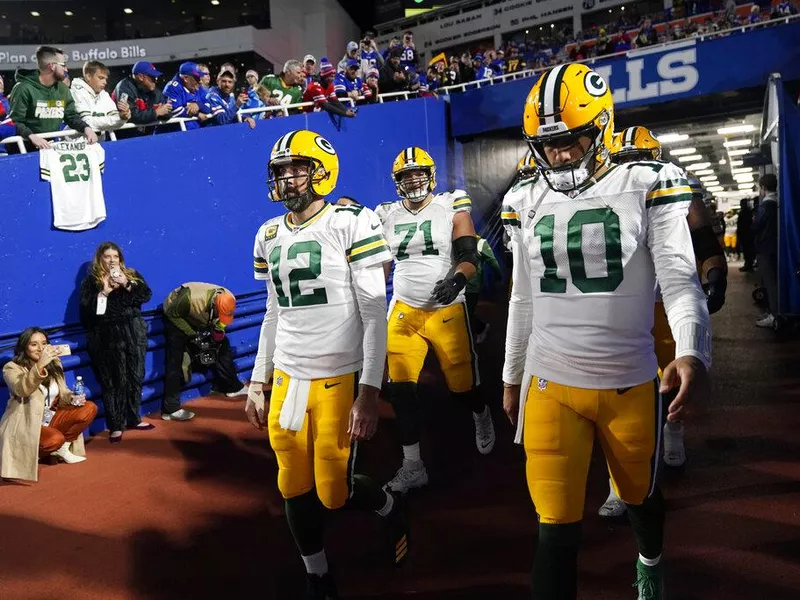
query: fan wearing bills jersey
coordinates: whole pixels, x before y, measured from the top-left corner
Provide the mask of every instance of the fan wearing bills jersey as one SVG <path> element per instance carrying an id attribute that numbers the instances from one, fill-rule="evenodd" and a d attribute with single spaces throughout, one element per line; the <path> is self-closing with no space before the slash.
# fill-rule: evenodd
<path id="1" fill-rule="evenodd" d="M 388 533 L 388 554 L 393 565 L 402 563 L 409 551 L 403 500 L 364 475 L 356 473 L 359 442 L 372 438 L 378 423 L 378 394 L 382 381 L 386 350 L 386 295 L 382 264 L 392 259 L 375 213 L 361 206 L 335 206 L 325 201 L 335 188 L 339 172 L 339 159 L 329 141 L 308 130 L 285 133 L 272 147 L 269 163 L 270 200 L 283 203 L 288 212 L 261 225 L 256 236 L 254 251 L 255 279 L 267 281 L 268 300 L 246 406 L 247 419 L 260 430 L 267 424 L 270 442 L 278 460 L 278 486 L 286 502 L 286 517 L 308 573 L 307 599 L 337 597 L 323 546 L 323 528 L 326 510 L 347 506 L 373 511 L 380 515 Z M 264 414 L 263 384 L 273 375 L 273 383 L 268 415 Z"/>
<path id="2" fill-rule="evenodd" d="M 404 493 L 427 484 L 428 476 L 420 454 L 419 441 L 420 435 L 417 384 L 428 350 L 432 348 L 442 369 L 449 390 L 473 411 L 477 449 L 487 455 L 493 448 L 495 436 L 491 415 L 479 391 L 480 378 L 463 288 L 475 273 L 478 261 L 477 240 L 470 215 L 471 201 L 466 192 L 459 190 L 435 194 L 436 170 L 433 159 L 422 148 L 410 147 L 402 151 L 394 161 L 392 174 L 400 200 L 379 205 L 376 211 L 395 260 L 393 298 L 389 309 L 387 351 L 389 379 L 388 391 L 397 419 L 400 441 L 403 447 L 403 464 L 387 487 Z"/>
<path id="3" fill-rule="evenodd" d="M 653 162 L 613 165 L 610 161 L 614 119 L 612 94 L 602 76 L 577 62 L 548 69 L 530 91 L 524 107 L 523 131 L 541 175 L 537 182 L 519 186 L 506 200 L 506 227 L 513 240 L 514 287 L 510 303 L 503 374 L 505 410 L 517 428 L 516 441 L 525 445 L 528 487 L 540 521 L 532 579 L 533 596 L 539 600 L 560 600 L 577 598 L 577 561 L 587 475 L 595 436 L 600 440 L 615 489 L 626 504 L 639 552 L 636 568 L 639 598 L 662 600 L 662 554 L 665 507 L 656 481 L 664 411 L 671 421 L 684 417 L 686 404 L 704 392 L 711 359 L 711 335 L 706 298 L 698 280 L 686 216 L 692 194 L 681 169 L 667 163 Z M 667 365 L 659 382 L 652 335 L 656 277 L 661 287 L 666 312 L 676 344 L 675 359 Z M 661 392 L 680 387 L 667 412 L 663 410 Z"/>

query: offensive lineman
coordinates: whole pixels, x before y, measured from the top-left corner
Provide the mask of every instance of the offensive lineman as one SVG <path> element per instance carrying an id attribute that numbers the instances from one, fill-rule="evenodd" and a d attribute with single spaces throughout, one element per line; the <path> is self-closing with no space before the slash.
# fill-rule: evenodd
<path id="1" fill-rule="evenodd" d="M 690 177 L 689 184 L 693 194 L 687 217 L 697 264 L 697 272 L 707 296 L 709 315 L 717 312 L 724 305 L 727 282 L 727 262 L 711 225 L 711 216 L 703 201 L 703 191 L 698 180 Z M 633 162 L 652 161 L 661 162 L 662 148 L 654 134 L 643 126 L 629 127 L 615 136 L 615 148 L 610 159 L 616 164 L 625 164 Z M 675 343 L 668 324 L 663 302 L 658 291 L 656 297 L 653 334 L 658 365 L 662 372 L 675 356 Z M 663 460 L 669 467 L 681 467 L 685 461 L 684 428 L 682 421 L 666 422 L 663 433 L 664 445 Z M 610 483 L 609 496 L 597 512 L 601 517 L 614 518 L 622 516 L 625 511 L 625 505 Z"/>
<path id="2" fill-rule="evenodd" d="M 609 88 L 600 75 L 575 62 L 547 70 L 530 91 L 524 108 L 524 133 L 541 173 L 538 183 L 521 187 L 507 202 L 513 213 L 507 226 L 514 240 L 514 284 L 509 313 L 504 371 L 504 407 L 526 449 L 528 486 L 541 523 L 532 577 L 532 590 L 536 600 L 563 600 L 577 597 L 577 562 L 587 474 L 595 435 L 599 437 L 615 487 L 626 504 L 639 549 L 636 586 L 642 599 L 662 599 L 661 555 L 663 542 L 664 502 L 656 483 L 661 433 L 661 393 L 680 385 L 679 392 L 669 407 L 669 420 L 681 418 L 686 403 L 707 380 L 711 336 L 706 300 L 697 278 L 686 215 L 691 193 L 681 171 L 669 164 L 610 165 L 615 110 Z M 666 368 L 659 386 L 652 334 L 656 276 L 661 285 L 666 311 L 676 342 L 676 358 Z"/>
<path id="3" fill-rule="evenodd" d="M 255 279 L 267 281 L 268 302 L 246 404 L 247 419 L 260 430 L 268 423 L 269 438 L 279 465 L 278 484 L 285 501 L 286 518 L 308 573 L 306 599 L 334 600 L 337 596 L 322 543 L 326 509 L 349 507 L 373 511 L 385 519 L 390 534 L 392 563 L 401 564 L 407 553 L 407 533 L 402 499 L 381 489 L 375 481 L 354 471 L 359 441 L 372 438 L 378 423 L 377 403 L 386 352 L 386 298 L 382 264 L 392 259 L 375 213 L 362 207 L 337 207 L 324 201 L 337 185 L 339 158 L 329 142 L 312 131 L 302 130 L 284 134 L 272 148 L 268 169 L 271 201 L 283 202 L 289 212 L 262 224 L 255 239 L 254 260 Z M 273 376 L 269 415 L 264 414 L 263 382 L 267 381 Z"/>
<path id="4" fill-rule="evenodd" d="M 442 368 L 449 390 L 473 411 L 477 451 L 486 455 L 493 449 L 495 433 L 490 412 L 480 393 L 478 365 L 468 318 L 463 289 L 475 272 L 478 260 L 476 235 L 470 215 L 471 200 L 463 190 L 435 194 L 436 168 L 431 156 L 421 148 L 409 147 L 402 151 L 393 162 L 392 176 L 401 200 L 379 205 L 376 210 L 395 260 L 394 295 L 389 309 L 387 351 L 389 377 L 388 394 L 395 412 L 404 456 L 402 466 L 387 486 L 391 490 L 404 493 L 427 484 L 428 475 L 420 455 L 419 410 L 417 384 L 429 347 L 433 349 Z"/>

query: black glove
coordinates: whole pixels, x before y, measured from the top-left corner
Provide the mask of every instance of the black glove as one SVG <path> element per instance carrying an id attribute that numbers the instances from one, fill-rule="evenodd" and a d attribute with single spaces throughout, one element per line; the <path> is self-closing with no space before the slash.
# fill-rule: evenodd
<path id="1" fill-rule="evenodd" d="M 452 303 L 457 297 L 459 293 L 467 284 L 467 279 L 462 273 L 458 272 L 453 275 L 442 280 L 439 280 L 431 293 L 438 303 L 445 305 Z"/>
<path id="2" fill-rule="evenodd" d="M 725 300 L 725 294 L 727 286 L 726 274 L 722 268 L 717 267 L 710 270 L 707 274 L 707 283 L 702 286 L 706 295 L 709 314 L 713 314 L 718 311 L 723 307 Z"/>

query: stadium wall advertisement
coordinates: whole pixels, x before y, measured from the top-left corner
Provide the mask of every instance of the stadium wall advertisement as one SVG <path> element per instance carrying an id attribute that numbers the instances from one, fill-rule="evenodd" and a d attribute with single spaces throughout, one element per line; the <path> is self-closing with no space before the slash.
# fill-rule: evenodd
<path id="1" fill-rule="evenodd" d="M 800 44 L 795 43 L 800 35 L 800 22 L 714 39 L 695 38 L 682 43 L 636 50 L 617 57 L 588 61 L 588 65 L 604 77 L 612 89 L 616 106 L 622 108 L 655 104 L 662 102 L 765 85 L 771 72 L 779 72 L 786 81 L 800 77 Z M 532 77 L 497 85 L 451 95 L 452 115 L 452 131 L 455 136 L 466 136 L 499 129 L 521 127 L 524 101 L 536 79 Z"/>
<path id="2" fill-rule="evenodd" d="M 75 374 L 83 375 L 96 401 L 101 391 L 91 372 L 83 333 L 78 323 L 78 289 L 98 244 L 109 239 L 121 245 L 128 265 L 142 272 L 153 291 L 153 299 L 143 307 L 150 332 L 142 410 L 152 412 L 160 407 L 163 370 L 163 326 L 157 308 L 170 291 L 185 281 L 205 281 L 229 287 L 239 299 L 235 321 L 229 329 L 236 365 L 246 380 L 255 356 L 266 297 L 264 284 L 253 279 L 252 257 L 255 232 L 264 221 L 284 212 L 282 204 L 269 202 L 267 186 L 267 163 L 272 144 L 287 131 L 309 128 L 330 140 L 340 157 L 340 176 L 331 200 L 346 194 L 371 207 L 397 197 L 390 173 L 393 160 L 404 147 L 415 145 L 428 149 L 437 164 L 441 189 L 458 184 L 459 176 L 451 166 L 444 102 L 423 99 L 363 107 L 355 119 L 344 119 L 339 128 L 326 112 L 260 121 L 254 131 L 244 124 L 103 143 L 107 159 L 103 184 L 108 218 L 96 228 L 82 233 L 53 230 L 50 184 L 39 179 L 39 154 L 1 157 L 5 184 L 0 189 L 0 204 L 15 207 L 5 217 L 0 239 L 0 365 L 10 359 L 19 331 L 34 324 L 50 329 L 52 343 L 70 343 L 73 353 L 63 360 L 70 385 Z M 194 376 L 184 397 L 208 392 L 210 383 L 201 375 Z M 0 412 L 4 407 L 9 393 L 0 382 Z M 101 431 L 105 426 L 102 410 L 91 431 Z"/>

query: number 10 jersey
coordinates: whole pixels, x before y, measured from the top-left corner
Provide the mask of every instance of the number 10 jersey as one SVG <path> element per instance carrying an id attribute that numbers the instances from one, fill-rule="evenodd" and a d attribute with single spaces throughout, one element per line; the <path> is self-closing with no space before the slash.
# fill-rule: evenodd
<path id="1" fill-rule="evenodd" d="M 359 207 L 337 207 L 326 203 L 321 210 L 297 227 L 291 224 L 287 214 L 271 219 L 261 226 L 256 236 L 254 250 L 254 275 L 256 279 L 268 281 L 268 291 L 275 296 L 278 317 L 275 341 L 274 366 L 294 377 L 310 380 L 341 375 L 361 370 L 363 358 L 362 344 L 364 331 L 352 281 L 351 271 L 391 261 L 391 256 L 377 217 L 370 209 Z"/>

